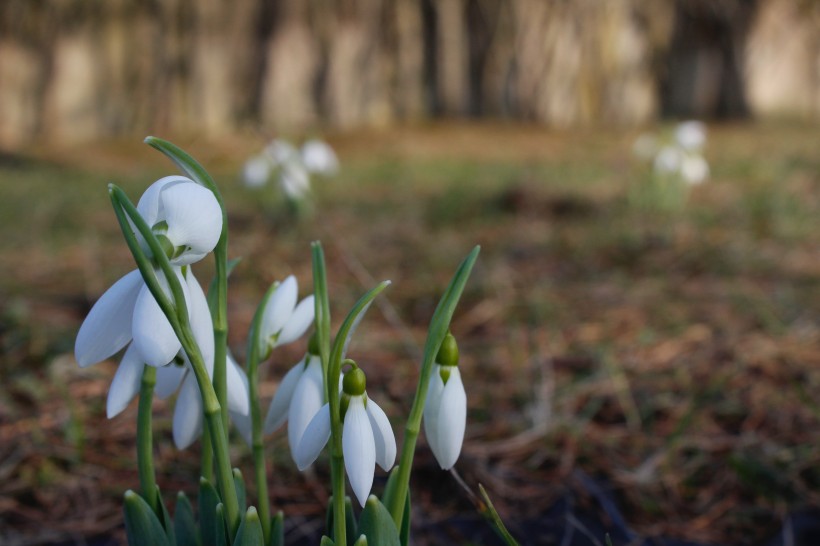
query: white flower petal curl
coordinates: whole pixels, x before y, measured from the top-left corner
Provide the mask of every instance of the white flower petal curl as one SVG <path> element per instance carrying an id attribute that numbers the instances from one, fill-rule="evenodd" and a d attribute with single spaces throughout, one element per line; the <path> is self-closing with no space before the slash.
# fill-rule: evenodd
<path id="1" fill-rule="evenodd" d="M 132 322 L 132 330 L 133 342 L 146 364 L 157 367 L 166 365 L 180 352 L 181 345 L 171 325 L 148 288 L 144 284 L 137 298 L 134 308 Z M 157 277 L 161 286 L 166 294 L 171 294 L 164 277 L 160 272 Z M 183 293 L 187 293 L 187 282 L 181 276 L 181 270 L 174 268 L 183 289 Z M 187 294 L 183 295 L 188 300 Z"/>
<path id="2" fill-rule="evenodd" d="M 439 452 L 438 432 L 439 424 L 438 419 L 441 402 L 441 395 L 444 388 L 444 384 L 440 374 L 440 365 L 435 364 L 430 379 L 427 396 L 423 413 L 423 424 L 426 438 L 429 446 L 434 455 Z"/>
<path id="3" fill-rule="evenodd" d="M 385 413 L 372 399 L 368 398 L 366 405 L 367 414 L 371 425 L 374 441 L 376 453 L 376 462 L 384 471 L 389 471 L 394 464 L 397 450 L 395 437 L 388 418 Z"/>
<path id="4" fill-rule="evenodd" d="M 277 336 L 289 319 L 295 308 L 298 295 L 298 286 L 296 278 L 291 274 L 278 286 L 270 297 L 265 307 L 262 317 L 260 331 L 263 344 L 268 344 L 268 339 L 272 336 Z"/>
<path id="5" fill-rule="evenodd" d="M 270 434 L 282 426 L 288 417 L 288 412 L 296 386 L 305 369 L 305 360 L 303 359 L 286 373 L 279 385 L 269 407 L 264 424 L 264 428 L 265 434 Z"/>
<path id="6" fill-rule="evenodd" d="M 123 411 L 140 390 L 142 376 L 144 365 L 141 361 L 139 355 L 132 345 L 126 351 L 118 367 L 109 389 L 107 401 L 107 417 L 111 419 Z"/>
<path id="7" fill-rule="evenodd" d="M 314 295 L 310 295 L 302 300 L 295 308 L 287 322 L 282 329 L 277 340 L 277 345 L 285 345 L 301 337 L 313 322 L 315 311 Z"/>
<path id="8" fill-rule="evenodd" d="M 313 463 L 330 438 L 331 430 L 330 409 L 328 404 L 324 404 L 309 423 L 294 453 L 294 460 L 300 471 L 305 469 Z"/>
<path id="9" fill-rule="evenodd" d="M 85 367 L 108 358 L 124 347 L 132 338 L 132 317 L 137 298 L 144 284 L 138 270 L 134 270 L 122 277 L 109 288 L 96 302 L 80 327 L 75 343 L 75 357 L 80 367 Z"/>
<path id="10" fill-rule="evenodd" d="M 176 402 L 173 419 L 173 436 L 176 447 L 181 450 L 187 448 L 200 436 L 202 429 L 203 411 L 201 398 L 196 380 L 193 373 L 189 373 L 185 379 Z"/>
<path id="11" fill-rule="evenodd" d="M 322 368 L 320 359 L 315 356 L 311 356 L 308 361 L 308 365 L 296 384 L 289 408 L 288 415 L 288 438 L 292 456 L 296 460 L 296 449 L 310 422 L 322 406 L 324 402 L 324 386 Z"/>
<path id="12" fill-rule="evenodd" d="M 227 394 L 228 398 L 227 402 L 229 411 L 236 415 L 240 415 L 245 416 L 249 415 L 249 395 L 246 383 L 247 379 L 243 380 L 244 373 L 232 358 L 228 358 L 226 364 Z"/>
<path id="13" fill-rule="evenodd" d="M 175 247 L 185 247 L 185 253 L 171 261 L 176 265 L 183 265 L 193 263 L 197 257 L 212 251 L 220 238 L 222 227 L 222 213 L 221 208 L 213 192 L 201 185 L 192 182 L 188 184 L 174 184 L 166 187 L 161 191 L 160 196 L 168 228 L 166 235 Z"/>
<path id="14" fill-rule="evenodd" d="M 158 368 L 155 388 L 154 393 L 159 399 L 163 400 L 167 398 L 172 394 L 177 391 L 188 369 L 184 366 L 173 364 Z"/>
<path id="15" fill-rule="evenodd" d="M 172 175 L 161 178 L 150 185 L 143 193 L 137 205 L 137 210 L 146 222 L 150 228 L 160 221 L 165 219 L 162 202 L 160 198 L 161 191 L 170 185 L 168 184 L 175 184 L 196 183 L 189 178 L 179 175 Z"/>
<path id="16" fill-rule="evenodd" d="M 350 484 L 361 506 L 365 503 L 372 487 L 376 460 L 376 450 L 372 428 L 365 406 L 363 396 L 352 396 L 344 418 L 342 440 L 345 466 Z"/>
<path id="17" fill-rule="evenodd" d="M 189 270 L 184 281 L 187 288 L 187 305 L 191 328 L 209 374 L 212 376 L 215 356 L 215 346 L 213 324 L 205 293 L 191 271 Z"/>
<path id="18" fill-rule="evenodd" d="M 461 452 L 466 426 L 467 399 L 465 390 L 457 367 L 453 367 L 447 382 L 441 394 L 441 401 L 438 411 L 436 432 L 438 436 L 437 442 L 438 450 L 434 454 L 442 469 L 448 470 L 454 466 Z"/>
<path id="19" fill-rule="evenodd" d="M 269 180 L 272 168 L 271 162 L 265 154 L 260 154 L 249 159 L 244 163 L 242 174 L 242 179 L 246 187 L 253 188 L 259 188 L 265 185 Z"/>

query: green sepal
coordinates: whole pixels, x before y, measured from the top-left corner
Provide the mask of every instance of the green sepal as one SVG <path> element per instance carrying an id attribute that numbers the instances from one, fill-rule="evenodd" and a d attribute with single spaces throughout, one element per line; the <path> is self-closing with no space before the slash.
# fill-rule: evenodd
<path id="1" fill-rule="evenodd" d="M 320 546 L 335 546 L 335 544 L 333 540 L 326 536 L 322 536 L 320 543 Z"/>
<path id="2" fill-rule="evenodd" d="M 284 537 L 284 515 L 282 511 L 278 511 L 272 519 L 271 526 L 269 546 L 285 546 Z"/>
<path id="3" fill-rule="evenodd" d="M 368 542 L 380 546 L 401 546 L 399 532 L 390 513 L 387 509 L 375 495 L 371 495 L 366 502 L 359 521 L 359 532 L 367 537 Z"/>
<path id="4" fill-rule="evenodd" d="M 355 542 L 352 546 L 367 546 L 368 544 L 367 538 L 365 535 L 361 535 Z"/>
<path id="5" fill-rule="evenodd" d="M 233 543 L 234 546 L 264 546 L 264 538 L 261 523 L 256 508 L 252 506 L 247 509 L 243 518 Z"/>
<path id="6" fill-rule="evenodd" d="M 226 524 L 226 517 L 224 503 L 219 503 L 215 509 L 214 529 L 216 542 L 215 543 L 216 546 L 230 546 L 231 542 L 228 535 L 228 528 Z"/>
<path id="7" fill-rule="evenodd" d="M 200 546 L 201 542 L 192 506 L 188 498 L 183 492 L 178 492 L 177 499 L 174 515 L 174 527 L 176 542 L 176 546 Z"/>
<path id="8" fill-rule="evenodd" d="M 217 311 L 218 299 L 218 279 L 215 275 L 211 280 L 208 290 L 206 299 L 207 299 L 208 306 L 212 316 L 215 316 Z M 241 262 L 242 258 L 241 257 L 228 260 L 226 267 L 226 276 L 229 277 L 236 266 Z"/>
<path id="9" fill-rule="evenodd" d="M 233 476 L 235 488 L 236 490 L 239 509 L 242 513 L 246 510 L 246 488 L 243 476 L 241 472 L 238 468 L 233 468 Z"/>
<path id="10" fill-rule="evenodd" d="M 216 510 L 218 505 L 221 505 L 221 499 L 215 487 L 205 478 L 201 478 L 198 501 L 199 511 L 199 516 L 200 534 L 203 546 L 213 546 L 217 544 L 217 534 L 216 527 L 217 515 Z"/>
<path id="11" fill-rule="evenodd" d="M 353 544 L 359 534 L 357 531 L 358 526 L 353 509 L 353 505 L 350 497 L 345 495 L 345 528 L 346 544 Z M 333 495 L 329 499 L 326 517 L 326 530 L 330 536 L 335 539 L 334 528 Z"/>
<path id="12" fill-rule="evenodd" d="M 157 516 L 141 496 L 129 489 L 124 495 L 124 503 L 123 508 L 127 538 L 129 546 L 171 546 L 162 524 Z"/>

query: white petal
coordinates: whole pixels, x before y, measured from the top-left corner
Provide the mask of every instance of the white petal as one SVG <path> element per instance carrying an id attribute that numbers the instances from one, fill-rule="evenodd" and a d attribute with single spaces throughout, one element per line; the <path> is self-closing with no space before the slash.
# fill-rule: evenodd
<path id="1" fill-rule="evenodd" d="M 252 447 L 252 424 L 250 415 L 243 415 L 231 412 L 231 420 L 237 431 L 249 447 Z"/>
<path id="2" fill-rule="evenodd" d="M 281 332 L 277 341 L 277 345 L 285 345 L 301 337 L 313 322 L 315 311 L 314 295 L 310 295 L 302 300 L 296 307 Z"/>
<path id="3" fill-rule="evenodd" d="M 163 189 L 160 196 L 164 209 L 165 219 L 168 225 L 167 236 L 175 247 L 186 247 L 186 252 L 205 253 L 212 251 L 220 238 L 222 227 L 222 211 L 214 194 L 209 189 L 192 182 L 188 184 L 176 184 Z M 173 264 L 180 265 L 192 263 L 184 254 L 173 260 Z"/>
<path id="4" fill-rule="evenodd" d="M 291 144 L 284 140 L 278 139 L 274 139 L 265 149 L 264 153 L 268 155 L 274 163 L 276 165 L 291 161 L 299 157 L 299 151 Z"/>
<path id="5" fill-rule="evenodd" d="M 345 466 L 352 489 L 362 507 L 365 503 L 372 487 L 376 458 L 376 452 L 373 433 L 369 418 L 365 409 L 363 396 L 352 396 L 344 418 L 342 440 Z"/>
<path id="6" fill-rule="evenodd" d="M 169 365 L 161 367 L 157 369 L 157 379 L 154 393 L 159 399 L 163 400 L 167 398 L 178 389 L 182 381 L 187 370 L 187 367 L 170 363 Z"/>
<path id="7" fill-rule="evenodd" d="M 368 398 L 366 408 L 372 429 L 376 452 L 376 461 L 380 467 L 386 471 L 391 469 L 395 461 L 397 447 L 394 434 L 388 418 L 385 413 L 372 399 Z"/>
<path id="8" fill-rule="evenodd" d="M 132 321 L 132 333 L 135 347 L 140 353 L 145 363 L 154 366 L 163 366 L 169 363 L 180 351 L 181 345 L 168 320 L 148 288 L 144 284 L 135 303 Z M 159 273 L 158 278 L 165 292 L 170 293 L 163 275 Z M 185 281 L 180 275 L 179 279 L 183 288 L 183 292 L 187 292 L 187 286 Z"/>
<path id="9" fill-rule="evenodd" d="M 243 380 L 243 372 L 232 358 L 228 358 L 226 364 L 227 386 L 227 391 L 228 398 L 227 402 L 229 411 L 234 412 L 234 414 L 245 415 L 249 415 L 249 397 L 248 388 Z"/>
<path id="10" fill-rule="evenodd" d="M 187 304 L 191 326 L 196 341 L 200 349 L 204 362 L 211 376 L 213 373 L 214 356 L 215 350 L 213 324 L 205 293 L 191 271 L 187 271 L 186 282 L 188 290 Z"/>
<path id="11" fill-rule="evenodd" d="M 330 145 L 318 139 L 312 139 L 304 143 L 302 150 L 302 158 L 306 168 L 310 171 L 326 175 L 332 175 L 336 173 L 339 165 L 337 157 Z"/>
<path id="12" fill-rule="evenodd" d="M 107 417 L 111 419 L 123 411 L 140 390 L 142 374 L 144 367 L 144 363 L 140 360 L 139 355 L 132 345 L 126 351 L 118 367 L 109 389 L 107 401 Z"/>
<path id="13" fill-rule="evenodd" d="M 299 470 L 303 470 L 313 463 L 330 438 L 331 430 L 329 404 L 324 404 L 309 423 L 294 454 L 294 460 Z"/>
<path id="14" fill-rule="evenodd" d="M 270 434 L 282 426 L 288 417 L 288 412 L 296 385 L 298 381 L 305 369 L 304 360 L 303 360 L 289 370 L 283 378 L 272 400 L 265 419 L 264 430 L 265 434 Z"/>
<path id="15" fill-rule="evenodd" d="M 434 364 L 429 384 L 423 415 L 423 422 L 426 438 L 431 450 L 435 454 L 439 452 L 438 433 L 438 418 L 442 392 L 444 388 L 444 384 L 440 376 L 440 365 Z"/>
<path id="16" fill-rule="evenodd" d="M 284 280 L 276 289 L 269 299 L 266 305 L 261 322 L 261 335 L 263 347 L 259 349 L 265 348 L 269 337 L 278 335 L 289 319 L 292 314 L 297 301 L 298 291 L 298 285 L 295 277 L 291 275 Z"/>
<path id="17" fill-rule="evenodd" d="M 454 367 L 443 390 L 437 419 L 438 451 L 433 451 L 442 469 L 448 470 L 453 467 L 460 454 L 465 433 L 467 404 L 466 394 L 458 368 Z"/>
<path id="18" fill-rule="evenodd" d="M 267 182 L 270 176 L 272 166 L 270 161 L 266 155 L 263 154 L 253 157 L 246 161 L 243 167 L 242 175 L 242 179 L 245 185 L 250 188 L 258 188 L 264 186 Z"/>
<path id="19" fill-rule="evenodd" d="M 148 187 L 141 197 L 137 205 L 137 210 L 146 222 L 149 227 L 153 227 L 157 222 L 164 218 L 164 215 L 160 195 L 163 189 L 170 184 L 189 183 L 194 183 L 191 179 L 178 175 L 173 175 L 159 179 Z"/>
<path id="20" fill-rule="evenodd" d="M 288 162 L 283 165 L 280 174 L 280 182 L 282 189 L 287 196 L 293 199 L 299 199 L 305 196 L 310 187 L 310 176 L 308 172 L 300 163 L 292 162 Z"/>
<path id="21" fill-rule="evenodd" d="M 96 363 L 109 357 L 124 347 L 132 338 L 131 326 L 134 306 L 143 283 L 139 270 L 135 270 L 122 277 L 103 294 L 94 305 L 80 327 L 75 344 L 75 357 L 79 365 L 83 367 Z"/>
<path id="22" fill-rule="evenodd" d="M 192 372 L 186 377 L 176 402 L 173 420 L 173 436 L 175 444 L 178 449 L 184 449 L 191 445 L 202 432 L 203 411 L 201 398 L 196 380 Z"/>
<path id="23" fill-rule="evenodd" d="M 311 355 L 306 369 L 300 378 L 295 388 L 288 412 L 288 439 L 292 455 L 295 459 L 295 449 L 298 445 L 309 423 L 316 413 L 322 406 L 324 402 L 324 384 L 320 358 Z"/>

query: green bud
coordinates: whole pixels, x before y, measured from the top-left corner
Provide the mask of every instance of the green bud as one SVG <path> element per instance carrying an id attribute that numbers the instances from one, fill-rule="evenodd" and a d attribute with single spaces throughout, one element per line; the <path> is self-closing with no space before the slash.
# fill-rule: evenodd
<path id="1" fill-rule="evenodd" d="M 443 366 L 457 366 L 459 358 L 459 350 L 454 336 L 448 332 L 442 343 L 435 360 L 435 362 Z"/>
<path id="2" fill-rule="evenodd" d="M 363 371 L 357 367 L 355 367 L 343 376 L 343 392 L 351 396 L 359 396 L 364 394 L 366 386 L 366 377 Z"/>

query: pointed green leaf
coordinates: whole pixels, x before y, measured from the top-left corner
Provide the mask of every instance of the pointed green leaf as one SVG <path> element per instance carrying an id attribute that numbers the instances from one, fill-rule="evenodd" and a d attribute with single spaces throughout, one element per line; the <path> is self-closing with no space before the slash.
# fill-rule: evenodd
<path id="1" fill-rule="evenodd" d="M 201 478 L 198 502 L 199 510 L 199 520 L 201 537 L 203 546 L 215 546 L 217 542 L 216 524 L 217 520 L 216 507 L 221 504 L 221 499 L 216 489 L 208 480 Z"/>
<path id="2" fill-rule="evenodd" d="M 196 522 L 191 504 L 188 498 L 183 492 L 178 492 L 177 499 L 174 515 L 174 527 L 176 539 L 176 546 L 200 546 L 201 542 L 199 536 Z"/>
<path id="3" fill-rule="evenodd" d="M 149 136 L 144 139 L 145 143 L 161 152 L 174 162 L 181 171 L 187 176 L 196 182 L 208 188 L 216 194 L 221 206 L 223 205 L 221 197 L 212 178 L 201 164 L 186 152 L 171 142 L 153 136 Z"/>
<path id="4" fill-rule="evenodd" d="M 162 517 L 162 523 L 166 533 L 166 535 L 170 544 L 175 544 L 176 542 L 174 528 L 171 518 L 163 501 L 159 487 L 157 485 L 156 490 L 157 505 L 161 507 Z"/>
<path id="5" fill-rule="evenodd" d="M 320 546 L 335 546 L 335 544 L 329 537 L 325 536 L 323 536 L 320 542 Z"/>
<path id="6" fill-rule="evenodd" d="M 492 525 L 497 535 L 509 546 L 519 546 L 517 540 L 510 534 L 498 513 L 494 507 L 490 498 L 482 484 L 479 484 L 479 488 L 484 504 L 479 511 Z"/>
<path id="7" fill-rule="evenodd" d="M 269 546 L 285 546 L 284 537 L 284 515 L 282 511 L 278 511 L 276 515 L 272 519 L 270 539 Z"/>
<path id="8" fill-rule="evenodd" d="M 170 546 L 167 536 L 160 521 L 150 507 L 141 496 L 129 489 L 125 494 L 123 507 L 127 538 L 129 546 Z"/>
<path id="9" fill-rule="evenodd" d="M 359 532 L 367 537 L 368 542 L 375 545 L 384 546 L 400 546 L 400 541 L 399 532 L 389 512 L 375 495 L 371 495 L 366 502 L 359 521 Z"/>
<path id="10" fill-rule="evenodd" d="M 359 534 L 357 531 L 358 526 L 353 509 L 353 505 L 350 496 L 345 496 L 345 528 L 346 544 L 353 544 Z M 329 500 L 326 515 L 326 530 L 331 537 L 335 539 L 334 530 L 334 522 L 333 497 L 331 496 Z"/>
<path id="11" fill-rule="evenodd" d="M 238 530 L 234 542 L 234 546 L 264 546 L 264 538 L 261 523 L 256 508 L 251 505 L 247 510 Z"/>
<path id="12" fill-rule="evenodd" d="M 233 475 L 238 501 L 240 511 L 244 512 L 246 509 L 246 487 L 244 481 L 243 476 L 241 472 L 238 468 L 233 468 Z"/>
<path id="13" fill-rule="evenodd" d="M 404 508 L 404 512 L 400 532 L 400 541 L 402 546 L 409 546 L 410 527 L 411 511 L 410 491 L 408 487 Z"/>
<path id="14" fill-rule="evenodd" d="M 361 535 L 355 542 L 353 546 L 367 546 L 368 544 L 367 538 L 365 535 Z"/>
<path id="15" fill-rule="evenodd" d="M 224 504 L 220 503 L 216 506 L 215 513 L 215 521 L 214 519 L 215 530 L 216 546 L 230 546 L 231 543 L 228 537 L 228 527 L 226 523 L 226 517 Z"/>

